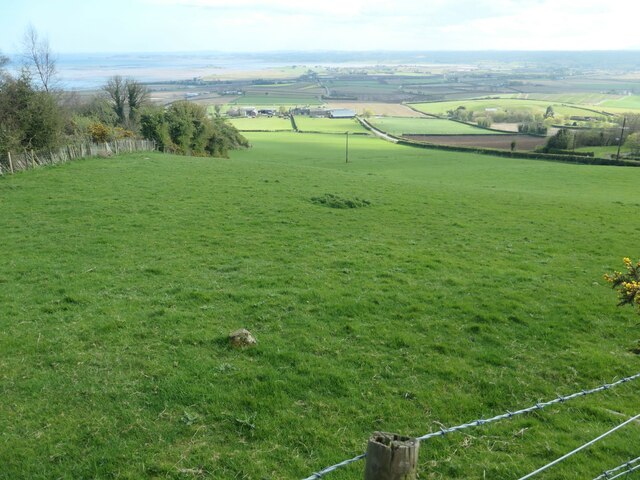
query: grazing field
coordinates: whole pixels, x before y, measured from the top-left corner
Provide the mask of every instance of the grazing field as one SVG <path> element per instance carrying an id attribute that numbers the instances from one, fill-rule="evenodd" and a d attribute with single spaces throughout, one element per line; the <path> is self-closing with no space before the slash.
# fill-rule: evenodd
<path id="1" fill-rule="evenodd" d="M 156 154 L 86 160 L 0 178 L 0 226 L 4 246 L 0 261 L 0 432 L 1 479 L 102 478 L 297 479 L 363 451 L 371 431 L 382 430 L 418 435 L 594 386 L 640 370 L 637 356 L 628 351 L 638 337 L 637 315 L 616 307 L 615 295 L 602 281 L 603 272 L 620 268 L 622 256 L 637 256 L 637 225 L 639 169 L 571 165 L 401 147 L 366 136 L 353 138 L 349 164 L 344 162 L 344 135 L 249 134 L 253 148 L 232 154 L 230 159 L 191 158 Z M 516 419 L 434 439 L 421 445 L 420 477 L 433 479 L 518 478 L 638 413 L 638 384 L 629 385 Z M 640 427 L 634 424 L 554 469 L 552 478 L 590 478 L 635 456 Z M 259 340 L 255 348 L 237 351 L 227 344 L 227 333 L 247 326 Z M 333 209 L 312 199 L 328 195 L 370 201 L 361 208 Z M 362 479 L 362 463 L 328 475 L 329 480 Z"/>
<path id="2" fill-rule="evenodd" d="M 296 116 L 295 121 L 299 131 L 304 132 L 335 133 L 343 133 L 347 132 L 354 133 L 369 133 L 357 120 L 353 119 L 316 118 L 305 116 Z"/>
<path id="3" fill-rule="evenodd" d="M 493 148 L 507 150 L 511 150 L 511 143 L 515 141 L 515 150 L 529 151 L 546 144 L 547 139 L 543 137 L 537 137 L 525 135 L 517 135 L 504 134 L 500 135 L 457 135 L 453 136 L 439 135 L 404 135 L 408 139 L 423 142 L 444 145 L 470 147 Z"/>
<path id="4" fill-rule="evenodd" d="M 418 110 L 428 114 L 443 116 L 450 110 L 454 110 L 460 106 L 464 106 L 469 110 L 476 112 L 483 112 L 489 110 L 496 109 L 499 111 L 524 111 L 534 114 L 544 114 L 548 106 L 552 106 L 556 114 L 568 117 L 573 116 L 577 116 L 594 115 L 595 113 L 576 106 L 569 106 L 556 102 L 540 100 L 529 100 L 513 98 L 488 98 L 486 99 L 460 100 L 455 101 L 413 104 L 411 105 Z"/>
<path id="5" fill-rule="evenodd" d="M 229 119 L 229 122 L 235 126 L 240 131 L 292 131 L 292 125 L 289 118 L 269 117 L 260 116 L 262 117 L 248 118 L 235 118 Z"/>
<path id="6" fill-rule="evenodd" d="M 633 111 L 637 112 L 640 111 L 640 95 L 628 95 L 617 99 L 613 99 L 607 100 L 602 102 L 602 106 L 608 109 L 612 107 L 619 112 L 620 110 Z"/>
<path id="7" fill-rule="evenodd" d="M 486 129 L 475 127 L 471 125 L 444 119 L 424 118 L 377 117 L 368 120 L 371 124 L 382 131 L 396 135 L 411 134 L 438 135 L 485 135 L 490 133 L 501 134 L 498 132 L 492 132 Z"/>

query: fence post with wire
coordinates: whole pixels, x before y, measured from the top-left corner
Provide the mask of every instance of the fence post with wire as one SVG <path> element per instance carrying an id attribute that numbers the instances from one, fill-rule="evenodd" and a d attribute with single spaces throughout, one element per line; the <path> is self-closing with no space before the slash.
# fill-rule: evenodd
<path id="1" fill-rule="evenodd" d="M 449 428 L 442 428 L 438 431 L 429 433 L 416 438 L 404 437 L 394 434 L 376 432 L 369 441 L 367 452 L 325 468 L 302 480 L 320 480 L 330 473 L 367 458 L 364 480 L 415 480 L 417 467 L 419 444 L 432 438 L 443 436 L 469 428 L 476 427 L 507 419 L 541 410 L 552 405 L 562 404 L 572 400 L 608 390 L 623 384 L 640 379 L 640 373 L 607 384 L 598 387 L 573 393 L 569 395 L 561 395 L 556 398 L 546 402 L 541 402 L 523 409 L 511 411 L 485 419 L 479 419 Z M 639 413 L 590 441 L 518 480 L 526 480 L 574 455 L 633 422 L 640 420 Z M 595 480 L 619 478 L 640 469 L 640 456 L 595 478 Z M 414 449 L 406 449 L 411 445 L 415 445 Z"/>

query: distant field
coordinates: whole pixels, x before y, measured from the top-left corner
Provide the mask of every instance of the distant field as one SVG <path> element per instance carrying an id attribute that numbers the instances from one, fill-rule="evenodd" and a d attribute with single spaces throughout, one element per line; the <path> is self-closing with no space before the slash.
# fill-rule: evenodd
<path id="1" fill-rule="evenodd" d="M 511 98 L 500 98 L 498 99 L 481 99 L 426 103 L 412 104 L 412 107 L 429 114 L 441 116 L 446 114 L 448 110 L 454 110 L 459 106 L 464 106 L 469 110 L 476 112 L 483 112 L 489 109 L 497 109 L 503 111 L 525 111 L 534 114 L 544 114 L 548 106 L 552 106 L 555 112 L 560 115 L 567 116 L 584 116 L 590 114 L 587 110 L 576 107 L 565 106 L 560 103 L 540 100 L 522 100 Z"/>
<path id="2" fill-rule="evenodd" d="M 411 134 L 438 135 L 485 135 L 489 133 L 499 133 L 465 124 L 444 119 L 422 118 L 379 117 L 374 117 L 367 120 L 373 125 L 383 131 L 394 135 Z"/>
<path id="3" fill-rule="evenodd" d="M 292 126 L 289 118 L 270 117 L 264 117 L 251 118 L 232 118 L 228 121 L 241 131 L 292 131 Z"/>
<path id="4" fill-rule="evenodd" d="M 635 110 L 640 111 L 640 95 L 630 95 L 615 99 L 607 100 L 602 102 L 602 106 L 606 109 L 613 107 L 618 111 L 621 109 L 631 110 Z"/>
<path id="5" fill-rule="evenodd" d="M 262 94 L 255 92 L 238 97 L 233 103 L 239 105 L 279 105 L 294 106 L 298 105 L 302 106 L 307 105 L 317 105 L 322 103 L 318 98 L 318 96 L 310 95 L 307 96 L 298 94 L 294 95 L 276 95 L 266 93 Z"/>
<path id="6" fill-rule="evenodd" d="M 582 105 L 588 108 L 592 108 L 596 110 L 601 110 L 613 113 L 621 113 L 624 111 L 640 111 L 640 95 L 621 95 L 594 93 L 550 93 L 548 94 L 536 93 L 530 94 L 515 94 L 508 97 L 513 98 L 554 102 L 568 103 L 578 105 Z"/>
<path id="7" fill-rule="evenodd" d="M 347 132 L 354 133 L 368 133 L 356 119 L 341 119 L 319 118 L 313 118 L 305 116 L 296 116 L 295 121 L 299 131 L 304 132 L 338 133 L 343 133 Z"/>
<path id="8" fill-rule="evenodd" d="M 490 148 L 505 150 L 511 150 L 511 142 L 515 142 L 515 150 L 522 151 L 529 151 L 533 150 L 537 147 L 545 145 L 547 139 L 542 137 L 536 137 L 524 135 L 518 135 L 504 134 L 502 135 L 457 135 L 453 136 L 439 135 L 417 135 L 405 136 L 409 139 L 434 144 L 456 146 Z"/>
<path id="9" fill-rule="evenodd" d="M 565 93 L 530 93 L 516 94 L 505 96 L 505 98 L 514 98 L 528 100 L 538 100 L 547 102 L 562 103 L 568 103 L 578 105 L 596 106 L 607 100 L 615 100 L 620 98 L 620 95 L 613 95 L 600 93 L 584 92 Z"/>

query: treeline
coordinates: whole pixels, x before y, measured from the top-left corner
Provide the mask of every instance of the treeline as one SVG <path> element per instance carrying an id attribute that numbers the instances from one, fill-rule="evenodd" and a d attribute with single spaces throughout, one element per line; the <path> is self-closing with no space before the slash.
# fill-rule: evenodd
<path id="1" fill-rule="evenodd" d="M 621 125 L 617 128 L 595 129 L 582 129 L 578 130 L 566 129 L 561 129 L 554 135 L 549 138 L 545 147 L 545 151 L 550 151 L 573 150 L 584 147 L 615 146 L 619 145 L 625 147 L 632 156 L 640 156 L 640 115 L 636 114 L 630 114 L 615 121 Z"/>
<path id="2" fill-rule="evenodd" d="M 97 94 L 87 98 L 58 88 L 56 63 L 47 41 L 39 38 L 37 32 L 30 27 L 24 37 L 23 64 L 18 74 L 11 74 L 8 70 L 9 59 L 0 53 L 0 153 L 49 150 L 65 145 L 88 142 L 101 143 L 124 139 L 141 138 L 154 140 L 160 150 L 179 154 L 205 156 L 227 156 L 230 150 L 248 146 L 247 140 L 232 126 L 217 115 L 211 119 L 203 107 L 184 101 L 175 103 L 167 108 L 150 104 L 148 88 L 133 79 L 116 76 L 109 79 Z"/>

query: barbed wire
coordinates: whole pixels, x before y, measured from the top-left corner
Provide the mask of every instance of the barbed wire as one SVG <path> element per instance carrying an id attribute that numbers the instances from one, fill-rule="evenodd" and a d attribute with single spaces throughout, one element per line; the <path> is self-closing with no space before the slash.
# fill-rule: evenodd
<path id="1" fill-rule="evenodd" d="M 566 401 L 596 393 L 613 388 L 620 385 L 640 378 L 640 373 L 624 378 L 617 381 L 588 390 L 583 390 L 570 395 L 562 396 L 547 402 L 543 402 L 527 408 L 499 415 L 486 419 L 480 419 L 456 426 L 448 428 L 442 428 L 436 432 L 429 433 L 417 438 L 417 440 L 421 441 L 465 429 L 479 426 L 531 412 L 539 410 L 555 404 L 563 403 Z M 316 480 L 320 479 L 329 473 L 363 459 L 366 457 L 366 452 L 350 459 L 325 468 L 302 480 Z"/>
<path id="2" fill-rule="evenodd" d="M 640 465 L 638 465 L 634 467 L 620 473 L 612 477 L 608 477 L 610 478 L 607 480 L 613 480 L 620 477 L 625 476 L 635 471 L 640 469 Z"/>
<path id="3" fill-rule="evenodd" d="M 569 458 L 577 453 L 594 444 L 628 424 L 640 418 L 640 413 L 629 419 L 579 447 L 530 473 L 518 479 L 521 480 L 526 480 Z"/>
<path id="4" fill-rule="evenodd" d="M 314 480 L 321 479 L 325 475 L 331 472 L 348 465 L 356 462 L 366 457 L 366 452 L 351 459 L 342 462 L 332 466 L 326 468 L 320 471 L 313 474 L 305 479 L 303 480 Z"/>
<path id="5" fill-rule="evenodd" d="M 628 469 L 623 473 L 625 474 L 632 470 L 631 469 L 632 466 L 640 461 L 640 456 L 632 460 L 630 460 L 619 466 L 610 470 L 604 472 L 592 480 L 601 480 L 606 479 L 610 480 L 612 477 L 610 476 L 621 470 Z M 640 468 L 639 464 L 636 468 Z"/>
<path id="6" fill-rule="evenodd" d="M 442 428 L 440 431 L 431 433 L 418 437 L 418 440 L 423 440 L 472 427 L 479 426 L 490 423 L 539 410 L 555 404 L 563 403 L 565 401 L 603 391 L 617 386 L 624 383 L 640 378 L 640 373 L 629 377 L 627 377 L 612 383 L 603 385 L 594 389 L 586 390 L 565 396 L 560 396 L 550 401 L 539 403 L 530 407 L 512 412 L 509 412 L 486 419 L 480 419 L 450 428 Z"/>

